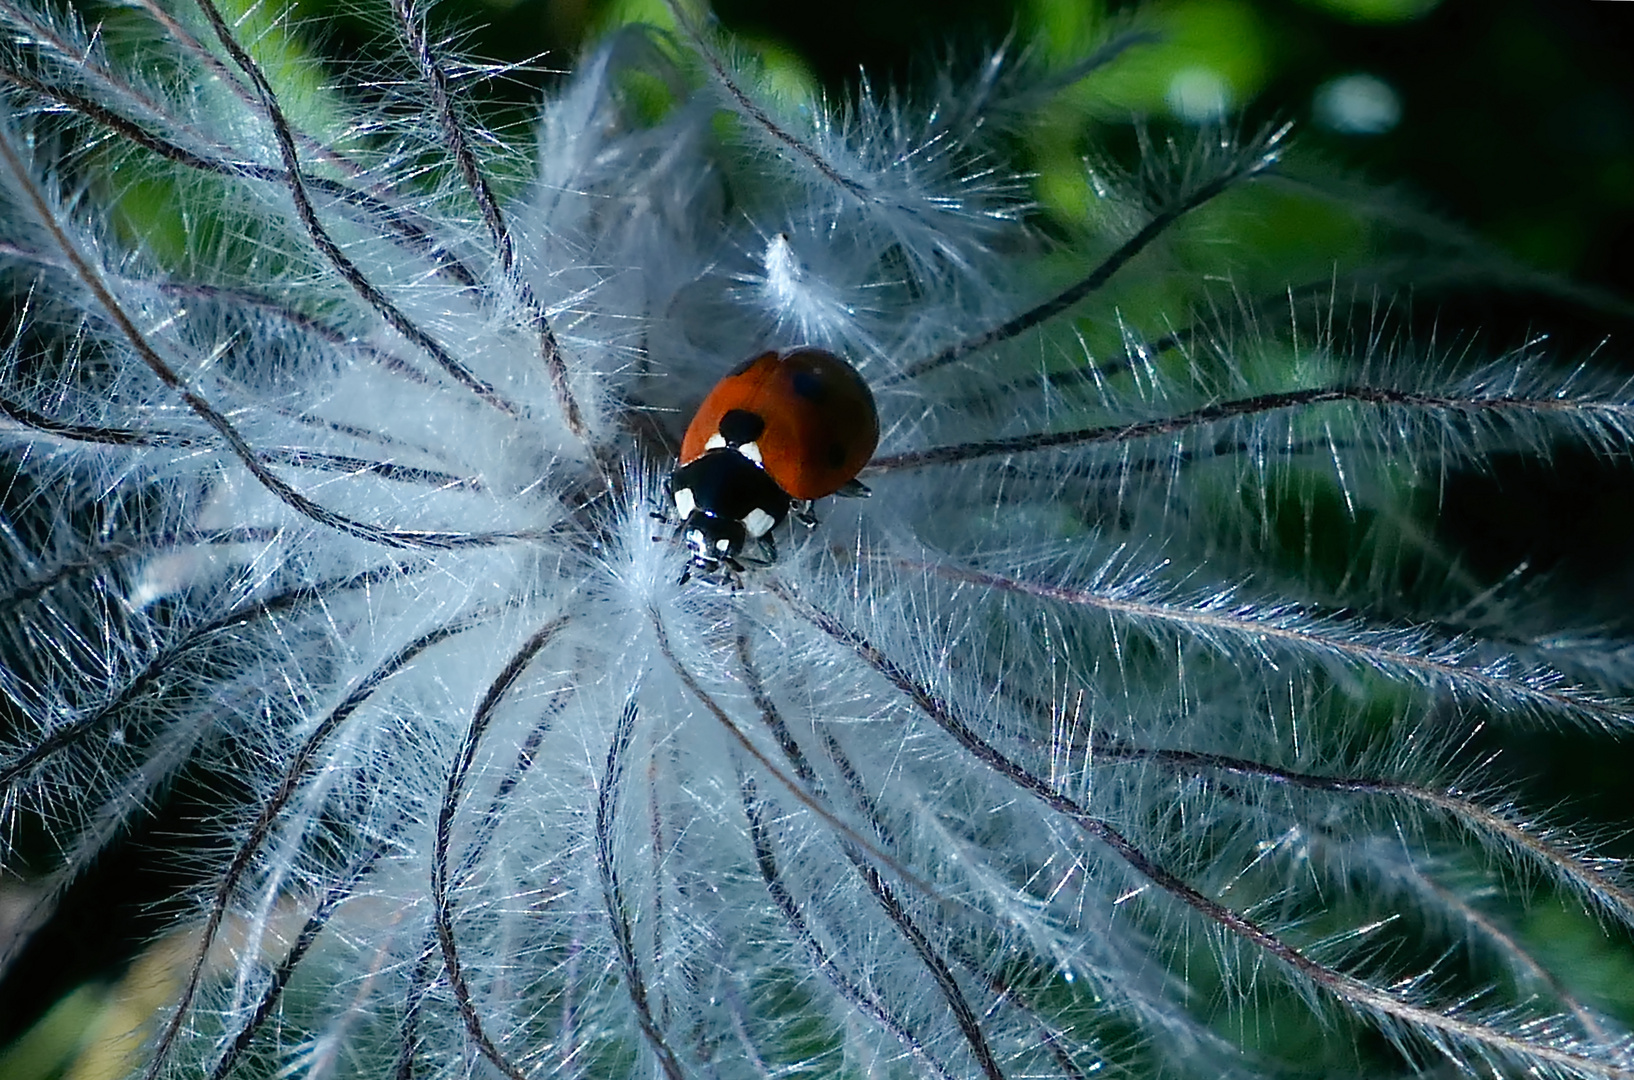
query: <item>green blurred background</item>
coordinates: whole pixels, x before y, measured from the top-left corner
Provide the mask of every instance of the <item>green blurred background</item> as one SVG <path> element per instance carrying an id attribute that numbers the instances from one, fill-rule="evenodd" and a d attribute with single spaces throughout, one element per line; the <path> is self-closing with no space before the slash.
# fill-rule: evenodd
<path id="1" fill-rule="evenodd" d="M 1255 117 L 1280 116 L 1298 121 L 1301 152 L 1325 155 L 1383 183 L 1405 182 L 1435 209 L 1482 232 L 1535 266 L 1634 296 L 1634 70 L 1634 3 L 1604 0 L 1194 0 L 1139 5 L 1077 0 L 833 0 L 803 3 L 723 0 L 713 6 L 726 24 L 749 41 L 797 56 L 830 90 L 844 90 L 864 68 L 876 80 L 912 85 L 917 72 L 952 48 L 966 55 L 1015 31 L 1023 42 L 1041 35 L 1062 52 L 1118 15 L 1136 12 L 1165 36 L 1120 70 L 1118 91 L 1101 117 L 1112 124 L 1123 109 L 1169 118 L 1217 105 Z M 473 30 L 468 41 L 477 52 L 512 61 L 535 55 L 565 67 L 581 34 L 656 4 L 649 0 L 521 0 L 513 4 L 458 0 L 436 10 Z M 342 38 L 363 31 L 362 24 L 343 24 Z"/>
<path id="2" fill-rule="evenodd" d="M 1135 112 L 1160 121 L 1196 119 L 1215 111 L 1297 121 L 1299 153 L 1324 156 L 1378 183 L 1405 183 L 1431 209 L 1474 228 L 1534 266 L 1634 298 L 1634 262 L 1625 251 L 1634 240 L 1634 3 L 1627 0 L 1171 0 L 1152 4 L 1107 0 L 823 0 L 813 3 L 720 0 L 712 6 L 727 27 L 764 55 L 842 95 L 864 69 L 875 83 L 914 87 L 932 64 L 949 55 L 968 58 L 1010 36 L 1065 55 L 1128 20 L 1162 34 L 1095 87 L 1106 100 L 1092 112 L 1110 130 Z M 479 57 L 538 65 L 529 78 L 538 86 L 569 66 L 585 38 L 633 18 L 666 21 L 661 0 L 443 0 L 433 8 L 433 21 Z M 293 5 L 320 53 L 347 57 L 379 49 L 381 23 L 349 0 L 299 0 Z M 514 78 L 497 90 L 516 102 L 527 96 Z"/>
<path id="3" fill-rule="evenodd" d="M 1452 330 L 1492 353 L 1547 332 L 1560 359 L 1573 363 L 1607 340 L 1593 361 L 1634 375 L 1634 2 L 1603 0 L 1175 0 L 1138 6 L 1138 24 L 1162 33 L 1097 85 L 1101 100 L 1077 103 L 1053 129 L 1045 124 L 1022 150 L 1046 207 L 1069 216 L 1082 193 L 1081 155 L 1099 145 L 1129 152 L 1137 113 L 1157 129 L 1181 128 L 1221 113 L 1245 115 L 1244 127 L 1283 118 L 1297 122 L 1296 163 L 1332 165 L 1392 188 L 1444 221 L 1467 227 L 1522 264 L 1587 288 L 1569 297 L 1557 289 L 1439 287 L 1413 292 L 1412 319 Z M 1065 55 L 1135 17 L 1136 6 L 1085 0 L 831 0 L 773 3 L 721 0 L 714 6 L 724 23 L 788 76 L 844 96 L 865 68 L 875 83 L 914 87 L 942 56 L 972 57 L 1011 34 Z M 1523 561 L 1616 632 L 1634 629 L 1634 469 L 1567 451 L 1550 464 L 1501 455 L 1486 472 L 1461 477 L 1447 489 L 1442 530 L 1476 577 L 1495 582 Z M 193 836 L 218 791 L 183 784 L 128 841 L 103 858 L 0 992 L 0 1048 L 19 1036 L 67 994 L 33 1057 L 0 1052 L 0 1080 L 60 1076 L 59 1048 L 73 1045 L 108 1003 L 103 990 L 174 914 L 178 837 Z M 490 87 L 494 115 L 518 121 L 589 35 L 661 8 L 660 0 L 448 0 L 433 17 L 478 56 L 534 66 Z M 1584 735 L 1514 733 L 1494 745 L 1534 806 L 1570 802 L 1563 815 L 1624 829 L 1634 824 L 1634 753 Z M 1634 1008 L 1634 976 L 1625 954 L 1606 951 L 1585 921 L 1540 903 L 1535 932 L 1609 988 L 1603 993 Z M 380 50 L 381 26 L 349 0 L 300 0 L 296 7 L 320 55 L 340 57 Z M 1613 840 L 1611 851 L 1634 855 L 1630 842 Z"/>

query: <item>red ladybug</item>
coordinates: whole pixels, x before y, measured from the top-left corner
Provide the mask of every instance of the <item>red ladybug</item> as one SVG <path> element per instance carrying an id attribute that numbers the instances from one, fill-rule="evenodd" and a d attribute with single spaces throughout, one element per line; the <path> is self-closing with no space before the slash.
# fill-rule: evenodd
<path id="1" fill-rule="evenodd" d="M 738 559 L 748 541 L 759 541 L 767 564 L 777 555 L 770 532 L 799 504 L 796 515 L 810 524 L 809 502 L 833 494 L 866 495 L 868 490 L 854 479 L 878 446 L 879 426 L 872 394 L 858 372 L 842 358 L 818 348 L 758 354 L 729 371 L 705 398 L 684 435 L 678 466 L 670 478 L 670 490 L 691 560 L 683 581 L 696 569 L 703 573 L 742 572 Z"/>

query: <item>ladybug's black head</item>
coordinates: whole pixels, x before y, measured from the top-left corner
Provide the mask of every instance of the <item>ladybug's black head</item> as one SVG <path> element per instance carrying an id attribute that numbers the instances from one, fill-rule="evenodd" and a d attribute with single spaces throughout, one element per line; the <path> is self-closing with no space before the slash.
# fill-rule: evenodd
<path id="1" fill-rule="evenodd" d="M 676 469 L 669 483 L 680 525 L 679 534 L 691 554 L 691 568 L 709 576 L 717 573 L 724 567 L 734 573 L 742 571 L 738 558 L 751 538 L 770 550 L 769 531 L 787 516 L 792 501 L 757 465 L 735 448 L 719 447 Z"/>
<path id="2" fill-rule="evenodd" d="M 690 554 L 692 568 L 706 575 L 714 575 L 724 566 L 734 571 L 741 571 L 742 567 L 737 561 L 748 536 L 742 522 L 722 518 L 698 509 L 681 523 L 680 534 Z"/>

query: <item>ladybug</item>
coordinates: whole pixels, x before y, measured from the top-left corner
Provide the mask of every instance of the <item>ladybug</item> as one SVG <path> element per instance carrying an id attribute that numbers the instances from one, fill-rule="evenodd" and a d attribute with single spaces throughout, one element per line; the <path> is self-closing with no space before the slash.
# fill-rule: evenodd
<path id="1" fill-rule="evenodd" d="M 792 512 L 808 526 L 817 524 L 809 511 L 812 501 L 829 495 L 866 496 L 869 490 L 855 479 L 878 445 L 879 425 L 872 394 L 858 372 L 842 358 L 821 349 L 806 347 L 757 354 L 726 373 L 703 401 L 684 435 L 678 464 L 668 482 L 681 535 L 691 555 L 682 583 L 696 570 L 704 574 L 741 573 L 744 548 L 750 540 L 758 542 L 764 557 L 746 560 L 765 566 L 777 557 L 771 531 Z"/>

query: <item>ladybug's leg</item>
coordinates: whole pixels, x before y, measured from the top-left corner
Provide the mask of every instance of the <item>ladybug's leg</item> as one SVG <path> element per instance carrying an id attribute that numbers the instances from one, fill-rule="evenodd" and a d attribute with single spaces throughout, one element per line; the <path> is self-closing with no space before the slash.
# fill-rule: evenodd
<path id="1" fill-rule="evenodd" d="M 672 538 L 680 536 L 680 529 L 683 523 L 666 509 L 649 510 L 649 517 L 666 525 L 673 525 L 675 529 Z M 665 501 L 663 506 L 674 506 L 673 486 L 671 478 L 666 478 L 664 482 Z M 658 541 L 660 537 L 654 537 L 653 541 Z"/>
<path id="2" fill-rule="evenodd" d="M 657 511 L 651 511 L 648 516 L 666 525 L 672 526 L 669 536 L 654 536 L 650 538 L 653 542 L 676 541 L 680 539 L 686 522 Z"/>
<path id="3" fill-rule="evenodd" d="M 758 567 L 772 566 L 777 560 L 778 552 L 774 537 L 770 532 L 756 539 L 761 548 L 761 552 L 754 556 L 750 556 L 745 553 L 740 553 L 739 558 L 745 564 Z"/>
<path id="4" fill-rule="evenodd" d="M 791 511 L 791 516 L 809 529 L 813 528 L 819 524 L 818 520 L 813 513 L 814 502 L 810 500 L 803 500 L 795 503 Z"/>
<path id="5" fill-rule="evenodd" d="M 870 497 L 872 490 L 859 481 L 852 479 L 841 486 L 834 494 L 839 497 L 856 498 Z"/>

